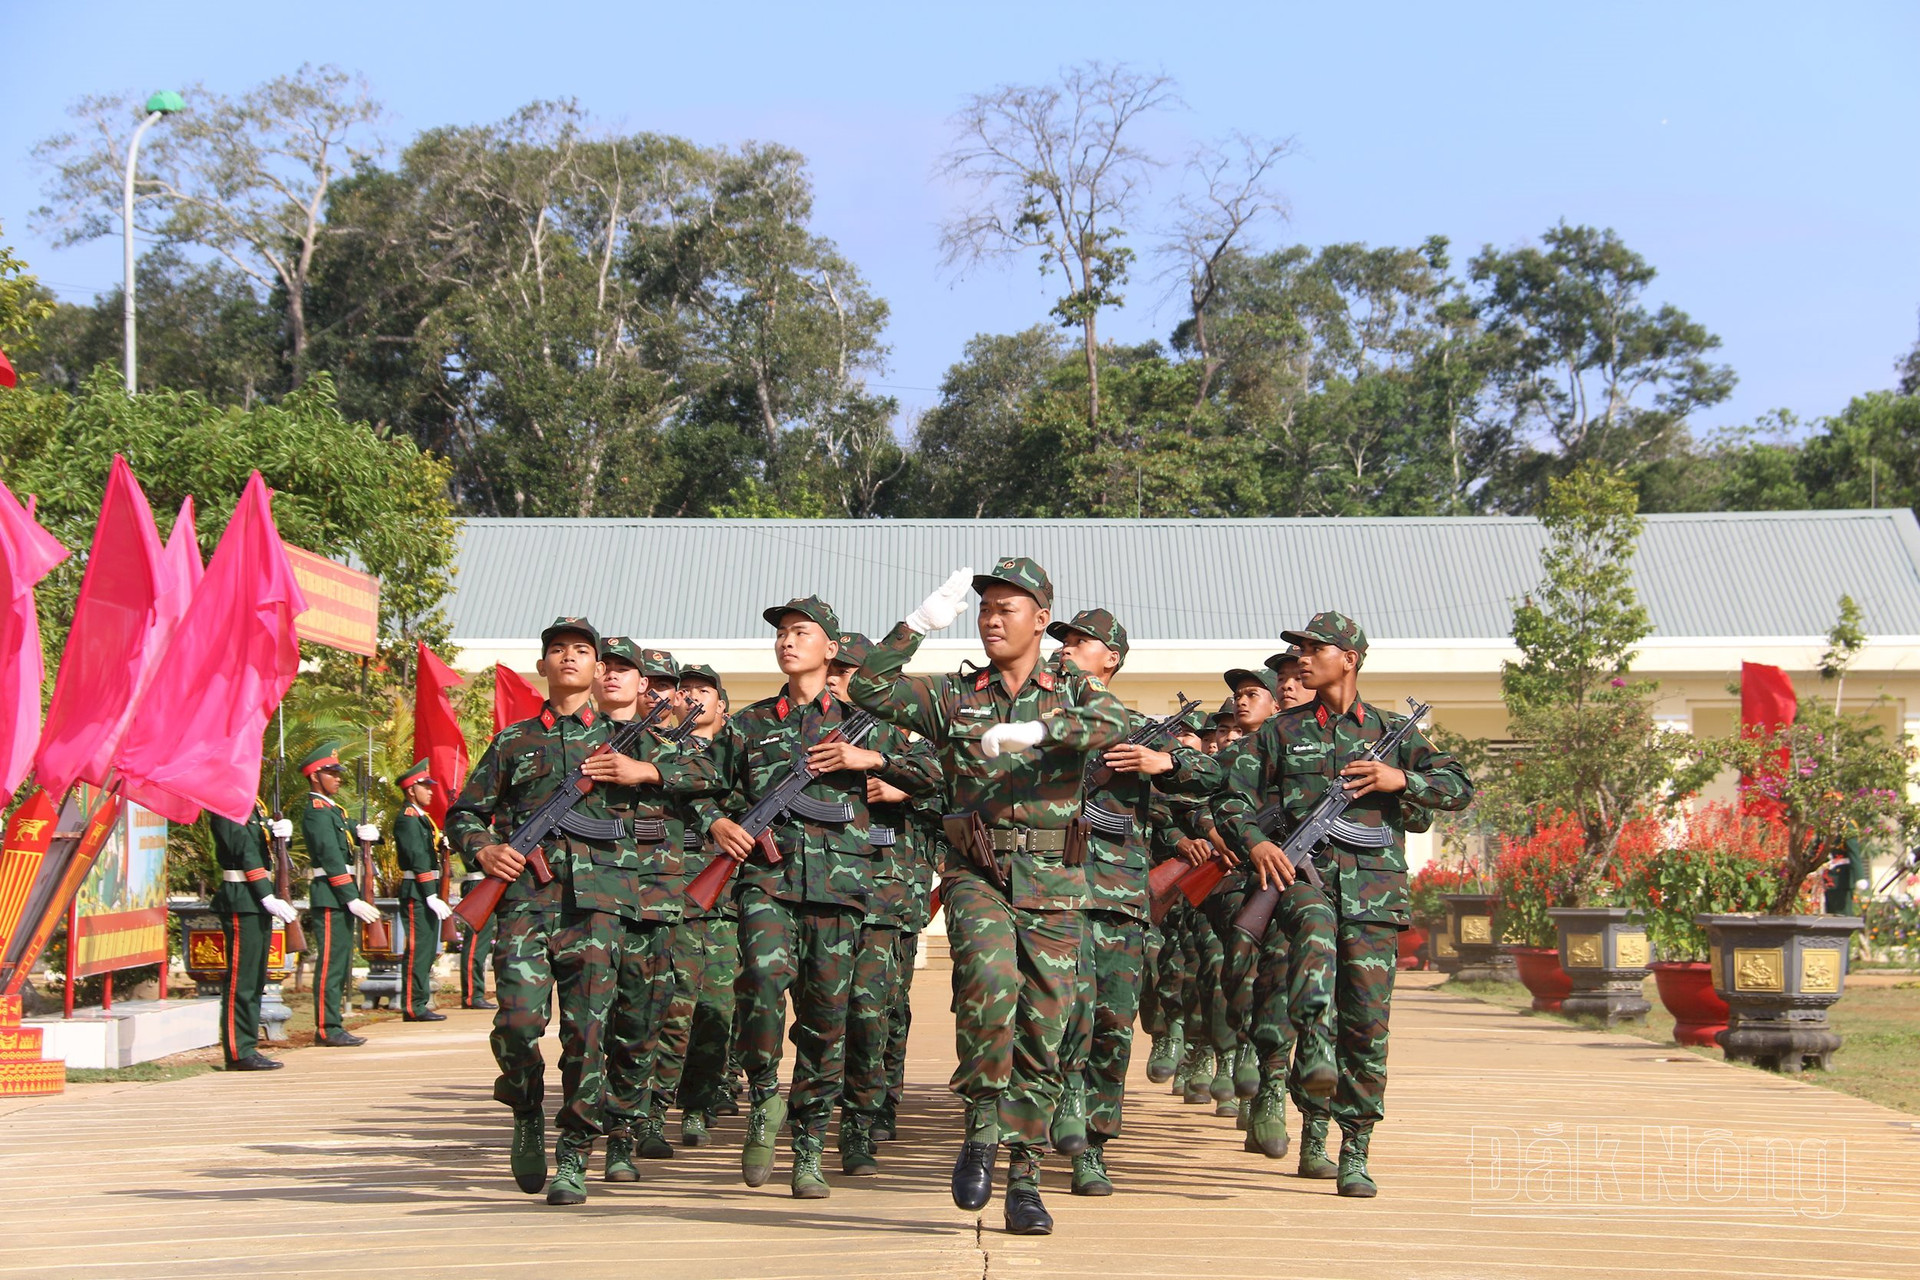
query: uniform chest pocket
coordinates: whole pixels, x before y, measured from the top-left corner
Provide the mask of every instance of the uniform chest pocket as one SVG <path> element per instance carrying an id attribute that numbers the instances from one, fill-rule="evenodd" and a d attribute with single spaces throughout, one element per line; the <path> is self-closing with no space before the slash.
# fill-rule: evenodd
<path id="1" fill-rule="evenodd" d="M 519 753 L 513 757 L 509 774 L 510 783 L 517 789 L 523 790 L 530 784 L 549 775 L 552 767 L 547 752 L 538 749 Z"/>
<path id="2" fill-rule="evenodd" d="M 1301 751 L 1289 749 L 1282 759 L 1281 773 L 1289 777 L 1329 775 L 1334 772 L 1334 754 L 1330 748 Z"/>

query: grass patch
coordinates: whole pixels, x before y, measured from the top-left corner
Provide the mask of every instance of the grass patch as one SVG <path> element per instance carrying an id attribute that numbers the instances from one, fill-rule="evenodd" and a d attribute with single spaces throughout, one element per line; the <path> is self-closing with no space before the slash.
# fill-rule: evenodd
<path id="1" fill-rule="evenodd" d="M 1829 1023 L 1844 1041 L 1829 1071 L 1808 1070 L 1798 1078 L 1907 1113 L 1920 1114 L 1920 981 L 1886 985 L 1849 984 L 1843 998 L 1829 1010 Z M 1436 989 L 1574 1027 L 1594 1028 L 1598 1021 L 1531 1012 L 1531 995 L 1518 983 L 1448 981 Z M 1643 992 L 1653 1007 L 1644 1025 L 1625 1023 L 1612 1030 L 1671 1047 L 1674 1020 L 1661 1004 L 1652 979 L 1647 980 Z M 1719 1048 L 1696 1048 L 1691 1051 L 1720 1061 L 1723 1056 Z"/>
<path id="2" fill-rule="evenodd" d="M 65 1073 L 66 1082 L 72 1084 L 107 1083 L 147 1083 L 177 1080 L 207 1073 L 214 1069 L 213 1064 L 204 1062 L 180 1063 L 153 1061 L 115 1069 L 94 1069 L 68 1068 Z"/>

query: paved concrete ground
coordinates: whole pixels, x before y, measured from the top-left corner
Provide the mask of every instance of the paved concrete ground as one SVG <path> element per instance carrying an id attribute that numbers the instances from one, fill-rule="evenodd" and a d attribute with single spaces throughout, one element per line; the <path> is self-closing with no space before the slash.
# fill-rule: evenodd
<path id="1" fill-rule="evenodd" d="M 1404 982 L 1396 1004 L 1389 1115 L 1374 1143 L 1381 1198 L 1356 1203 L 1243 1150 L 1232 1127 L 1137 1077 L 1128 1138 L 1111 1159 L 1122 1192 L 1104 1201 L 1069 1197 L 1057 1157 L 1047 1193 L 1061 1229 L 1047 1240 L 1003 1236 L 997 1204 L 976 1218 L 953 1209 L 946 1190 L 957 1120 L 944 1086 L 953 1046 L 942 969 L 919 974 L 909 1100 L 901 1141 L 885 1146 L 883 1178 L 835 1181 L 833 1199 L 799 1205 L 776 1183 L 754 1192 L 737 1181 L 738 1119 L 722 1122 L 722 1145 L 646 1166 L 639 1185 L 592 1185 L 589 1205 L 564 1211 L 517 1193 L 506 1174 L 506 1116 L 491 1100 L 485 1014 L 459 1013 L 436 1025 L 379 1024 L 360 1050 L 293 1052 L 286 1070 L 263 1076 L 208 1075 L 165 1084 L 77 1086 L 61 1098 L 0 1103 L 0 1217 L 9 1227 L 0 1277 L 600 1276 L 703 1277 L 1093 1275 L 1112 1276 L 1517 1277 L 1610 1275 L 1911 1277 L 1920 1265 L 1920 1128 L 1914 1118 L 1810 1086 L 1622 1037 L 1537 1021 Z"/>

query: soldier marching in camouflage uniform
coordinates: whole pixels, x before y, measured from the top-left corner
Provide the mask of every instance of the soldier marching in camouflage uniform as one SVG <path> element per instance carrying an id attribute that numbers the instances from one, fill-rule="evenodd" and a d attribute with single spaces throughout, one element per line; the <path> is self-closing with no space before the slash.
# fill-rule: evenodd
<path id="1" fill-rule="evenodd" d="M 1170 741 L 1156 746 L 1122 743 L 1100 757 L 1107 779 L 1086 793 L 1086 811 L 1100 810 L 1091 833 L 1089 898 L 1074 1014 L 1061 1052 L 1067 1090 L 1050 1129 L 1055 1148 L 1074 1157 L 1071 1191 L 1081 1195 L 1109 1196 L 1113 1190 L 1104 1147 L 1119 1134 L 1133 1028 L 1140 1000 L 1148 922 L 1148 838 L 1154 822 L 1167 822 L 1166 806 L 1154 804 L 1156 793 L 1205 800 L 1221 781 L 1215 759 Z M 1062 643 L 1061 656 L 1104 686 L 1122 666 L 1129 648 L 1126 631 L 1107 610 L 1093 608 L 1047 628 Z M 1129 711 L 1129 734 L 1150 718 Z"/>
<path id="2" fill-rule="evenodd" d="M 285 1064 L 258 1053 L 259 1018 L 274 922 L 291 923 L 298 915 L 292 905 L 274 895 L 269 857 L 267 809 L 259 800 L 243 825 L 209 811 L 208 820 L 222 882 L 209 904 L 221 921 L 227 965 L 227 983 L 222 993 L 221 1040 L 225 1068 L 230 1071 L 276 1070 Z"/>
<path id="3" fill-rule="evenodd" d="M 831 1191 L 819 1168 L 826 1127 L 843 1088 L 848 1000 L 859 936 L 873 884 L 865 775 L 872 754 L 851 743 L 821 741 L 854 714 L 827 689 L 828 664 L 838 651 L 840 627 L 832 608 L 814 596 L 767 609 L 763 616 L 776 629 L 775 656 L 788 682 L 779 694 L 746 707 L 732 719 L 738 734 L 714 745 L 714 758 L 729 792 L 707 808 L 707 834 L 725 855 L 743 863 L 736 883 L 746 1010 L 740 1052 L 748 1079 L 750 1110 L 741 1174 L 748 1186 L 763 1186 L 771 1172 L 775 1137 L 783 1118 L 790 1126 L 794 1162 L 789 1189 L 796 1198 L 825 1198 Z M 803 794 L 833 819 L 788 816 L 767 829 L 781 857 L 772 865 L 735 820 L 778 783 L 802 754 L 816 775 Z M 794 1002 L 795 1067 L 787 1102 L 778 1095 L 786 999 L 790 991 Z"/>
<path id="4" fill-rule="evenodd" d="M 346 988 L 356 944 L 352 919 L 369 924 L 381 918 L 377 908 L 361 899 L 353 874 L 345 813 L 334 798 L 343 784 L 343 771 L 333 743 L 315 748 L 299 765 L 313 785 L 302 818 L 302 833 L 311 868 L 309 943 L 314 955 L 315 1045 L 348 1047 L 364 1043 L 364 1038 L 350 1034 L 344 1028 Z M 377 838 L 377 829 L 368 826 L 369 839 Z"/>
<path id="5" fill-rule="evenodd" d="M 440 924 L 452 910 L 437 894 L 443 838 L 428 809 L 433 788 L 439 785 L 430 775 L 427 760 L 417 761 L 397 782 L 408 803 L 391 824 L 400 878 L 397 894 L 404 932 L 401 1004 L 406 1021 L 440 1021 L 446 1017 L 431 1008 L 433 962 L 439 951 Z"/>
<path id="6" fill-rule="evenodd" d="M 1279 847 L 1253 820 L 1263 804 L 1278 801 L 1291 823 L 1303 819 L 1331 785 L 1344 785 L 1355 800 L 1344 817 L 1373 835 L 1335 840 L 1315 855 L 1337 918 L 1335 1000 L 1338 1081 L 1329 1112 L 1343 1133 L 1336 1176 L 1341 1195 L 1369 1197 L 1378 1193 L 1366 1165 L 1372 1129 L 1383 1113 L 1390 1001 L 1397 956 L 1397 934 L 1409 921 L 1404 838 L 1410 820 L 1428 821 L 1426 810 L 1458 810 L 1470 802 L 1474 788 L 1455 759 L 1435 749 L 1417 729 L 1407 735 L 1389 760 L 1370 762 L 1360 758 L 1389 728 L 1385 713 L 1357 697 L 1357 674 L 1368 645 L 1362 628 L 1340 613 L 1322 612 L 1300 631 L 1283 633 L 1283 639 L 1299 647 L 1315 703 L 1276 715 L 1241 748 L 1256 760 L 1253 795 L 1229 789 L 1216 796 L 1214 812 L 1229 847 L 1248 856 L 1264 883 L 1292 881 L 1291 869 Z M 1323 1163 L 1328 1112 L 1308 1114 L 1302 1132 L 1302 1168 L 1311 1156 Z"/>
<path id="7" fill-rule="evenodd" d="M 664 1101 L 652 1098 L 661 1032 L 675 990 L 673 945 L 682 917 L 685 878 L 684 835 L 695 801 L 719 791 L 718 772 L 703 750 L 684 751 L 657 728 L 647 730 L 622 753 L 589 761 L 588 776 L 597 779 L 607 810 L 637 854 L 633 887 L 634 898 L 624 939 L 619 943 L 613 1000 L 608 1020 L 608 1083 L 604 1125 L 609 1134 L 604 1177 L 609 1182 L 637 1181 L 638 1132 L 656 1114 L 664 1115 Z M 595 684 L 596 703 L 613 727 L 631 720 L 666 690 L 654 690 L 650 671 L 669 670 L 677 684 L 678 668 L 663 650 L 640 650 L 631 639 L 615 636 L 601 641 L 601 673 Z"/>
<path id="8" fill-rule="evenodd" d="M 1040 640 L 1049 622 L 1053 586 L 1033 560 L 1011 556 L 986 574 L 956 573 L 881 641 L 850 685 L 856 703 L 928 738 L 940 756 L 948 790 L 950 852 L 944 882 L 954 969 L 959 1064 L 951 1086 L 968 1104 L 967 1134 L 951 1183 L 957 1206 L 976 1211 L 990 1199 L 998 1143 L 1008 1143 L 1010 1160 L 1005 1222 L 1010 1232 L 1045 1234 L 1053 1225 L 1038 1193 L 1038 1175 L 1049 1123 L 1063 1087 L 1059 1053 L 1076 982 L 1088 888 L 1083 848 L 1069 848 L 1082 799 L 1082 771 L 1089 754 L 1117 744 L 1125 733 L 1126 709 L 1105 687 L 1074 670 L 1050 671 L 1042 666 Z M 899 674 L 928 632 L 949 626 L 965 608 L 968 582 L 981 595 L 980 635 L 991 666 L 974 673 L 915 678 Z"/>
<path id="9" fill-rule="evenodd" d="M 937 757 L 929 744 L 883 722 L 863 744 L 869 755 L 866 787 L 873 854 L 873 892 L 863 921 L 855 958 L 847 1018 L 847 1046 L 839 1145 L 843 1174 L 866 1177 L 878 1173 L 874 1130 L 886 1120 L 889 1084 L 887 1066 L 890 1020 L 900 982 L 900 939 L 913 914 L 916 867 L 914 812 L 917 805 L 938 805 L 943 784 Z M 846 699 L 850 677 L 870 656 L 872 643 L 858 632 L 839 636 L 839 650 L 830 666 L 829 687 L 837 698 Z"/>

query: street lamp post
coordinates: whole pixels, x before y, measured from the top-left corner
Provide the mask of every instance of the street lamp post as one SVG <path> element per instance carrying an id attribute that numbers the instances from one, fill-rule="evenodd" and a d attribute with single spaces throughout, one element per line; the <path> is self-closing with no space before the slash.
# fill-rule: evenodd
<path id="1" fill-rule="evenodd" d="M 146 104 L 147 116 L 136 130 L 130 143 L 127 158 L 123 199 L 124 261 L 123 317 L 124 321 L 124 373 L 127 393 L 132 394 L 136 391 L 135 255 L 134 236 L 134 193 L 137 152 L 142 137 L 148 128 L 166 116 L 184 110 L 184 101 L 178 92 L 164 91 L 151 95 Z"/>

